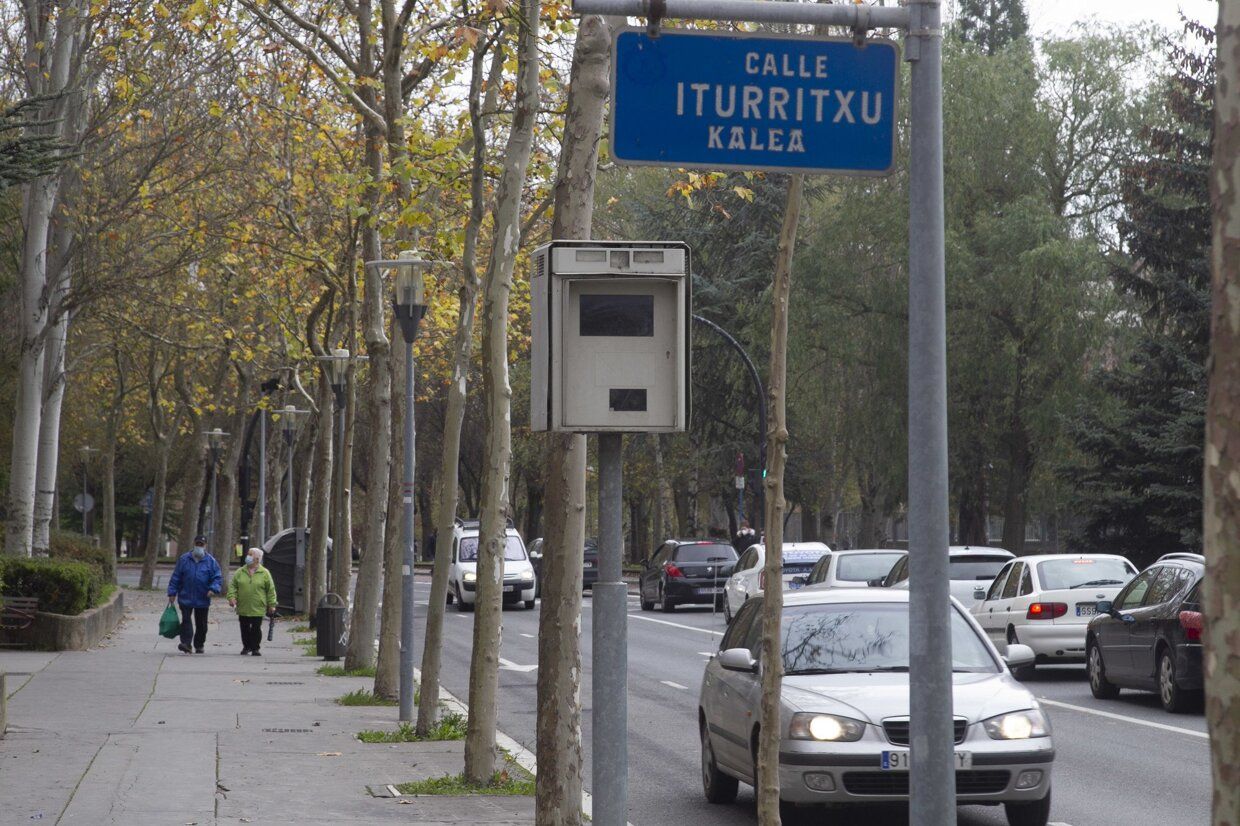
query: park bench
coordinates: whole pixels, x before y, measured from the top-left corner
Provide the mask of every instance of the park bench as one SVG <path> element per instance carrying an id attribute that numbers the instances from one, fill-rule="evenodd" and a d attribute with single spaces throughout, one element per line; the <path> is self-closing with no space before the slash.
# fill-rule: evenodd
<path id="1" fill-rule="evenodd" d="M 39 602 L 37 597 L 4 596 L 0 609 L 0 632 L 4 639 L 0 639 L 0 646 L 22 646 L 27 644 L 20 641 L 14 641 L 14 634 L 31 626 L 35 620 Z"/>

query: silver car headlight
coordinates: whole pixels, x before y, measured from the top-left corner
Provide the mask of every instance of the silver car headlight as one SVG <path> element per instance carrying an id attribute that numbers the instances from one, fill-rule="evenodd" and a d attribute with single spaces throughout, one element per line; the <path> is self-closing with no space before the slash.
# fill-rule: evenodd
<path id="1" fill-rule="evenodd" d="M 533 582 L 535 577 L 533 571 L 525 571 L 520 574 L 520 582 Z"/>
<path id="2" fill-rule="evenodd" d="M 476 582 L 477 578 L 476 572 L 471 571 L 467 571 L 463 573 L 463 581 L 467 583 L 471 583 Z"/>
<path id="3" fill-rule="evenodd" d="M 837 715 L 799 712 L 792 715 L 789 731 L 789 738 L 794 739 L 835 742 L 852 742 L 861 739 L 865 729 L 865 724 L 859 721 Z"/>
<path id="4" fill-rule="evenodd" d="M 1018 740 L 1050 736 L 1050 721 L 1040 709 L 1030 709 L 1001 715 L 983 721 L 983 725 L 990 738 L 998 740 Z"/>

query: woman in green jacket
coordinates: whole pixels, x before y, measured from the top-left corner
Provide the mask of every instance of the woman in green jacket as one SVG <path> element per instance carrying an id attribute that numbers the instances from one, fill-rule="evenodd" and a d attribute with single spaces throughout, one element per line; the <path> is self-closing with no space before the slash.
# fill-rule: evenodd
<path id="1" fill-rule="evenodd" d="M 264 615 L 275 615 L 277 599 L 274 581 L 269 571 L 261 565 L 263 550 L 252 547 L 247 553 L 244 567 L 235 573 L 231 579 L 227 592 L 229 604 L 236 609 L 239 619 L 243 647 L 240 653 L 261 656 L 262 622 Z"/>

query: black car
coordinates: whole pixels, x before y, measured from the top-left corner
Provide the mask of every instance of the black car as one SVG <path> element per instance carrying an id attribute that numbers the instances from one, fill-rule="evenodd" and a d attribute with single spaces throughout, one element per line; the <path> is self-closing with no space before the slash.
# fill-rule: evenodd
<path id="1" fill-rule="evenodd" d="M 1122 688 L 1157 692 L 1164 708 L 1171 713 L 1187 711 L 1200 706 L 1203 685 L 1201 592 L 1205 566 L 1203 555 L 1178 553 L 1164 556 L 1128 583 L 1113 600 L 1097 603 L 1098 616 L 1088 625 L 1086 644 L 1087 667 L 1091 690 L 1096 699 L 1114 699 Z"/>
<path id="2" fill-rule="evenodd" d="M 598 577 L 598 558 L 597 539 L 589 538 L 584 542 L 583 557 L 583 588 L 591 590 Z M 529 556 L 536 573 L 536 597 L 541 596 L 543 565 L 543 550 L 544 542 L 543 538 L 538 538 L 529 543 L 528 550 Z"/>
<path id="3" fill-rule="evenodd" d="M 717 540 L 667 540 L 644 565 L 639 581 L 640 604 L 643 611 L 652 611 L 657 602 L 665 613 L 673 611 L 678 604 L 714 604 L 721 599 L 725 582 L 731 575 L 738 557 L 732 544 Z"/>

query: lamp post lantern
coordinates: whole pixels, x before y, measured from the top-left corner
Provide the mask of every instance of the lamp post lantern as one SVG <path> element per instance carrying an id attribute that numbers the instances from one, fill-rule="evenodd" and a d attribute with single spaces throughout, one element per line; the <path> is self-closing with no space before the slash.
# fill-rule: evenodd
<path id="1" fill-rule="evenodd" d="M 218 504 L 217 497 L 218 464 L 225 440 L 230 434 L 217 427 L 206 432 L 210 458 L 211 481 L 210 498 L 210 512 L 207 529 L 208 547 L 214 550 L 214 533 L 216 514 Z"/>
<path id="2" fill-rule="evenodd" d="M 399 719 L 405 722 L 413 722 L 414 693 L 413 679 L 414 615 L 413 603 L 414 599 L 413 575 L 415 558 L 414 549 L 414 496 L 416 427 L 414 403 L 415 395 L 415 370 L 413 348 L 420 321 L 427 309 L 424 282 L 425 271 L 436 262 L 424 260 L 415 251 L 401 251 L 397 259 L 366 262 L 368 268 L 386 268 L 395 270 L 394 312 L 406 346 L 405 376 L 404 462 L 402 492 L 404 549 L 402 571 Z"/>

